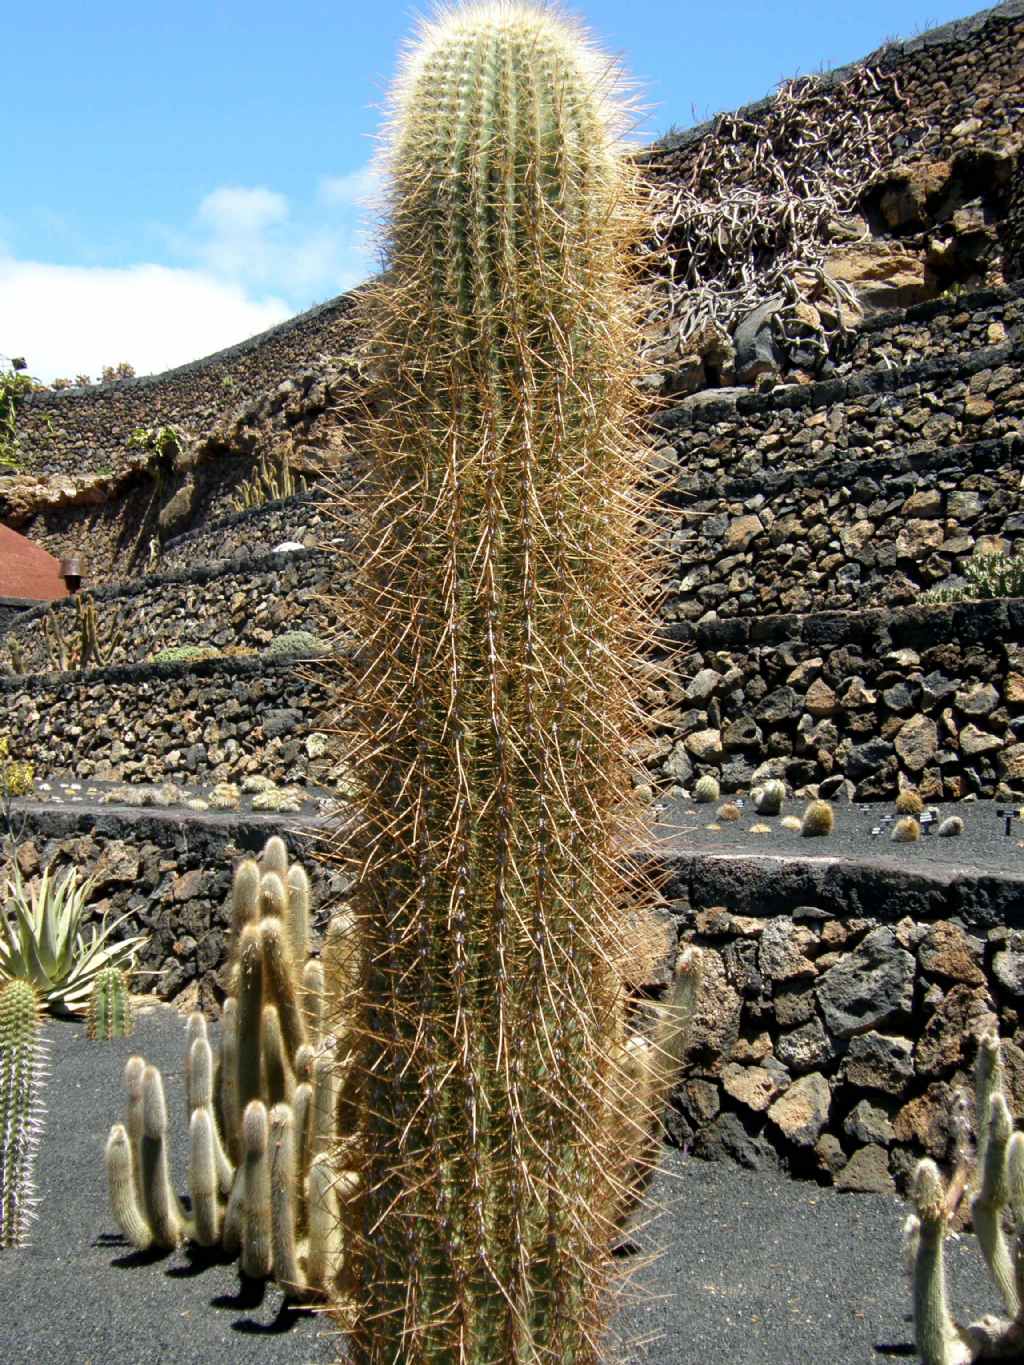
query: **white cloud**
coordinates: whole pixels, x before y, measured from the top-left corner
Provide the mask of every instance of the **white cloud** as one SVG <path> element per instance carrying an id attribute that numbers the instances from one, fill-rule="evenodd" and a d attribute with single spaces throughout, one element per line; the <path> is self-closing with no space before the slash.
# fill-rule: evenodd
<path id="1" fill-rule="evenodd" d="M 317 187 L 317 209 L 292 205 L 286 197 L 265 187 L 222 186 L 209 193 L 199 204 L 192 233 L 172 239 L 175 252 L 216 276 L 238 282 L 249 288 L 270 288 L 293 300 L 298 310 L 350 288 L 364 280 L 374 269 L 373 251 L 363 228 L 364 203 L 377 183 L 376 173 L 368 166 L 343 176 L 322 178 Z"/>
<path id="2" fill-rule="evenodd" d="M 223 186 L 206 195 L 200 203 L 197 216 L 202 221 L 210 224 L 214 230 L 224 235 L 243 235 L 261 232 L 272 224 L 284 221 L 289 215 L 288 201 L 283 195 L 261 187 L 253 188 L 234 186 Z"/>
<path id="3" fill-rule="evenodd" d="M 318 188 L 319 197 L 325 203 L 331 205 L 353 206 L 360 208 L 373 203 L 380 193 L 382 185 L 382 176 L 377 166 L 371 163 L 352 172 L 338 176 L 326 176 L 321 178 Z"/>
<path id="4" fill-rule="evenodd" d="M 254 334 L 306 308 L 362 283 L 376 268 L 374 250 L 366 228 L 367 208 L 379 190 L 378 172 L 370 164 L 344 175 L 321 177 L 305 205 L 265 186 L 222 185 L 201 198 L 188 229 L 156 228 L 174 265 L 151 263 L 122 267 L 59 265 L 19 258 L 0 241 L 0 354 L 25 355 L 33 374 L 44 380 L 84 373 L 96 376 L 104 366 L 127 360 L 139 374 L 157 372 L 201 357 Z"/>
<path id="5" fill-rule="evenodd" d="M 262 331 L 291 315 L 295 310 L 280 296 L 253 297 L 236 283 L 215 278 L 208 272 L 146 264 L 118 269 L 59 266 L 0 256 L 0 354 L 26 356 L 31 373 L 44 380 L 86 372 L 96 378 L 103 366 L 128 360 L 140 374 L 157 372 L 198 358 Z"/>

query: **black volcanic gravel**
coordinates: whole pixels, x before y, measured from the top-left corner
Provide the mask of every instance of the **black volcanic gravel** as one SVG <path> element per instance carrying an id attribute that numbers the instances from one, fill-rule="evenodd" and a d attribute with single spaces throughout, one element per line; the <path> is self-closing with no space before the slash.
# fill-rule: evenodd
<path id="1" fill-rule="evenodd" d="M 40 1211 L 29 1248 L 0 1252 L 0 1360 L 36 1365 L 151 1365 L 184 1362 L 325 1362 L 337 1356 L 338 1344 L 324 1319 L 283 1309 L 277 1290 L 241 1290 L 235 1264 L 192 1261 L 185 1252 L 153 1259 L 132 1252 L 115 1231 L 107 1201 L 100 1158 L 105 1137 L 121 1106 L 120 1073 L 125 1057 L 138 1050 L 165 1070 L 179 1184 L 183 1170 L 182 1017 L 165 1006 L 144 1014 L 133 1038 L 112 1043 L 90 1043 L 79 1024 L 57 1022 L 46 1025 L 53 1054 L 46 1129 L 39 1160 Z M 686 1365 L 847 1365 L 890 1358 L 913 1359 L 907 1288 L 899 1272 L 900 1202 L 892 1196 L 840 1195 L 812 1184 L 705 1163 L 669 1151 L 655 1197 L 667 1210 L 644 1235 L 645 1247 L 665 1246 L 664 1255 L 637 1275 L 634 1302 L 615 1319 L 626 1365 L 656 1362 Z M 994 1305 L 972 1236 L 948 1248 L 954 1305 L 974 1315 Z"/>

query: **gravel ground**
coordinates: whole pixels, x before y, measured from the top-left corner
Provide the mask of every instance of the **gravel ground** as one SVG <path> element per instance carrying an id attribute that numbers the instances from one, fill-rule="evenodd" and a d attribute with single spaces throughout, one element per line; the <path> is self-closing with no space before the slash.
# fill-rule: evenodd
<path id="1" fill-rule="evenodd" d="M 119 1074 L 125 1057 L 138 1050 L 163 1068 L 177 1149 L 173 1166 L 181 1182 L 183 1019 L 165 1006 L 146 1012 L 131 1040 L 90 1043 L 79 1024 L 60 1022 L 46 1026 L 53 1051 L 46 1128 L 39 1160 L 40 1213 L 29 1248 L 0 1253 L 0 1359 L 34 1365 L 148 1365 L 222 1361 L 302 1364 L 331 1361 L 339 1352 L 324 1318 L 283 1308 L 279 1292 L 240 1286 L 235 1264 L 190 1259 L 185 1252 L 154 1258 L 133 1253 L 115 1231 L 107 1203 L 100 1157 L 106 1134 L 120 1107 Z M 655 1193 L 665 1212 L 643 1236 L 644 1248 L 665 1247 L 661 1257 L 635 1274 L 632 1300 L 615 1319 L 626 1365 L 854 1365 L 891 1358 L 914 1359 L 907 1290 L 897 1268 L 901 1204 L 894 1197 L 840 1194 L 809 1184 L 703 1163 L 670 1151 Z M 968 1314 L 993 1306 L 972 1236 L 949 1244 L 953 1302 Z"/>
<path id="2" fill-rule="evenodd" d="M 738 822 L 717 821 L 716 812 L 722 802 L 698 806 L 689 801 L 673 800 L 658 815 L 655 830 L 658 843 L 690 852 L 759 854 L 883 861 L 909 870 L 958 869 L 1024 873 L 1024 819 L 1014 817 L 1007 837 L 1005 813 L 1022 809 L 993 801 L 947 803 L 933 807 L 941 819 L 956 814 L 964 821 L 963 835 L 940 839 L 932 833 L 911 844 L 895 844 L 889 837 L 895 815 L 892 803 L 873 803 L 867 806 L 845 803 L 834 804 L 835 828 L 830 836 L 806 838 L 781 826 L 780 817 L 758 816 L 747 797 Z M 782 815 L 801 816 L 807 803 L 790 799 L 783 804 Z M 768 834 L 751 833 L 752 825 L 768 825 Z"/>

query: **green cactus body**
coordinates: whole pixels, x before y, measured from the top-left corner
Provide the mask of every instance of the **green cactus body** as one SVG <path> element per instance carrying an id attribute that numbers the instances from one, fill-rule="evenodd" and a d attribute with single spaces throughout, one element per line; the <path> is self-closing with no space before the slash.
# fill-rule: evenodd
<path id="1" fill-rule="evenodd" d="M 0 990 L 0 1247 L 18 1247 L 26 1243 L 36 1204 L 33 1181 L 34 1166 L 43 1123 L 42 1092 L 46 1075 L 46 1049 L 41 1033 L 40 1006 L 38 996 L 29 982 L 14 978 Z"/>
<path id="2" fill-rule="evenodd" d="M 707 774 L 698 779 L 694 787 L 693 794 L 694 801 L 701 804 L 710 804 L 718 801 L 720 794 L 720 784 L 714 776 Z"/>
<path id="3" fill-rule="evenodd" d="M 88 1038 L 109 1040 L 130 1036 L 134 1029 L 135 1017 L 127 977 L 123 970 L 118 968 L 104 968 L 98 973 L 90 994 L 87 1011 L 86 1029 Z"/>
<path id="4" fill-rule="evenodd" d="M 616 987 L 607 964 L 607 939 L 624 901 L 614 850 L 633 786 L 625 754 L 638 725 L 633 657 L 647 572 L 636 539 L 644 456 L 632 433 L 635 338 L 626 254 L 637 223 L 635 186 L 615 142 L 620 124 L 611 65 L 547 10 L 498 3 L 467 6 L 426 27 L 398 85 L 392 141 L 388 272 L 365 301 L 380 400 L 368 420 L 369 452 L 349 625 L 360 642 L 352 718 L 368 753 L 359 762 L 356 910 L 360 950 L 356 1055 L 341 1084 L 340 1105 L 357 1089 L 360 1124 L 353 1163 L 363 1179 L 346 1215 L 367 1232 L 351 1249 L 355 1358 L 361 1362 L 587 1362 L 597 1357 L 611 1226 L 607 1174 L 614 1162 L 604 1108 Z"/>

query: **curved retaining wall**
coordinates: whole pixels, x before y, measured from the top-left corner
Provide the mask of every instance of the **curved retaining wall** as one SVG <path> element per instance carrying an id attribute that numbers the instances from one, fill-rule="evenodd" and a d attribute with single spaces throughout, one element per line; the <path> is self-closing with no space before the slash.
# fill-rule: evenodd
<path id="1" fill-rule="evenodd" d="M 864 801 L 894 796 L 901 777 L 929 800 L 957 800 L 967 795 L 1024 796 L 1024 598 L 943 606 L 711 621 L 665 627 L 665 638 L 679 646 L 660 717 L 661 735 L 644 756 L 660 776 L 688 788 L 697 774 L 715 773 L 726 791 L 745 790 L 768 775 L 782 778 L 793 788 L 829 782 Z"/>
<path id="2" fill-rule="evenodd" d="M 138 664 L 162 650 L 188 644 L 254 651 L 265 650 L 282 631 L 297 630 L 322 631 L 324 611 L 317 596 L 332 583 L 331 557 L 316 550 L 267 554 L 257 558 L 237 558 L 143 578 L 134 583 L 98 588 L 93 593 L 101 643 L 116 638 L 109 664 Z M 74 638 L 77 609 L 73 598 L 35 609 L 21 616 L 3 635 L 7 659 L 11 659 L 11 645 L 19 646 L 23 673 L 47 672 L 56 667 L 48 649 L 44 627 L 50 620 L 68 637 Z"/>
<path id="3" fill-rule="evenodd" d="M 973 1070 L 978 1038 L 999 1023 L 1013 1113 L 1024 1113 L 1024 918 L 1024 877 L 971 870 L 931 877 L 888 866 L 882 861 L 857 864 L 831 859 L 752 860 L 681 856 L 673 862 L 668 888 L 682 937 L 704 949 L 704 977 L 684 1081 L 674 1099 L 673 1136 L 704 1158 L 733 1160 L 751 1168 L 780 1167 L 855 1191 L 903 1191 L 919 1158 L 949 1159 L 954 1094 L 963 1089 L 973 1098 Z"/>
<path id="4" fill-rule="evenodd" d="M 270 388 L 304 366 L 350 348 L 352 296 L 342 295 L 245 343 L 159 376 L 86 389 L 32 395 L 20 412 L 25 454 L 44 460 L 48 468 L 78 472 L 110 465 L 135 427 L 178 422 L 204 431 L 242 399 Z M 893 106 L 900 125 L 893 149 L 912 158 L 944 154 L 956 145 L 956 129 L 972 118 L 987 137 L 1012 133 L 1013 111 L 1024 98 L 1024 0 L 1008 0 L 1003 4 L 903 43 L 890 44 L 861 63 L 894 72 L 907 107 Z M 639 156 L 653 176 L 686 181 L 691 172 L 694 154 L 702 139 L 714 135 L 714 123 L 660 141 Z M 740 120 L 756 123 L 770 100 L 738 110 Z M 852 67 L 830 73 L 825 80 L 841 81 Z"/>
<path id="5" fill-rule="evenodd" d="M 178 424 L 195 433 L 205 432 L 247 399 L 269 390 L 299 371 L 349 350 L 353 339 L 351 320 L 356 294 L 344 294 L 243 342 L 199 360 L 160 374 L 85 388 L 31 393 L 19 408 L 18 429 L 26 464 L 35 462 L 48 470 L 76 474 L 117 464 L 134 429 Z"/>
<path id="6" fill-rule="evenodd" d="M 276 662 L 262 657 L 202 661 L 191 665 L 153 664 L 104 668 L 78 674 L 52 674 L 0 679 L 0 737 L 9 738 L 11 753 L 34 764 L 38 780 L 56 776 L 143 784 L 173 782 L 196 787 L 258 774 L 284 785 L 329 786 L 331 768 L 320 744 L 307 742 L 322 721 L 328 700 L 324 686 L 315 677 L 315 667 L 292 661 Z"/>

